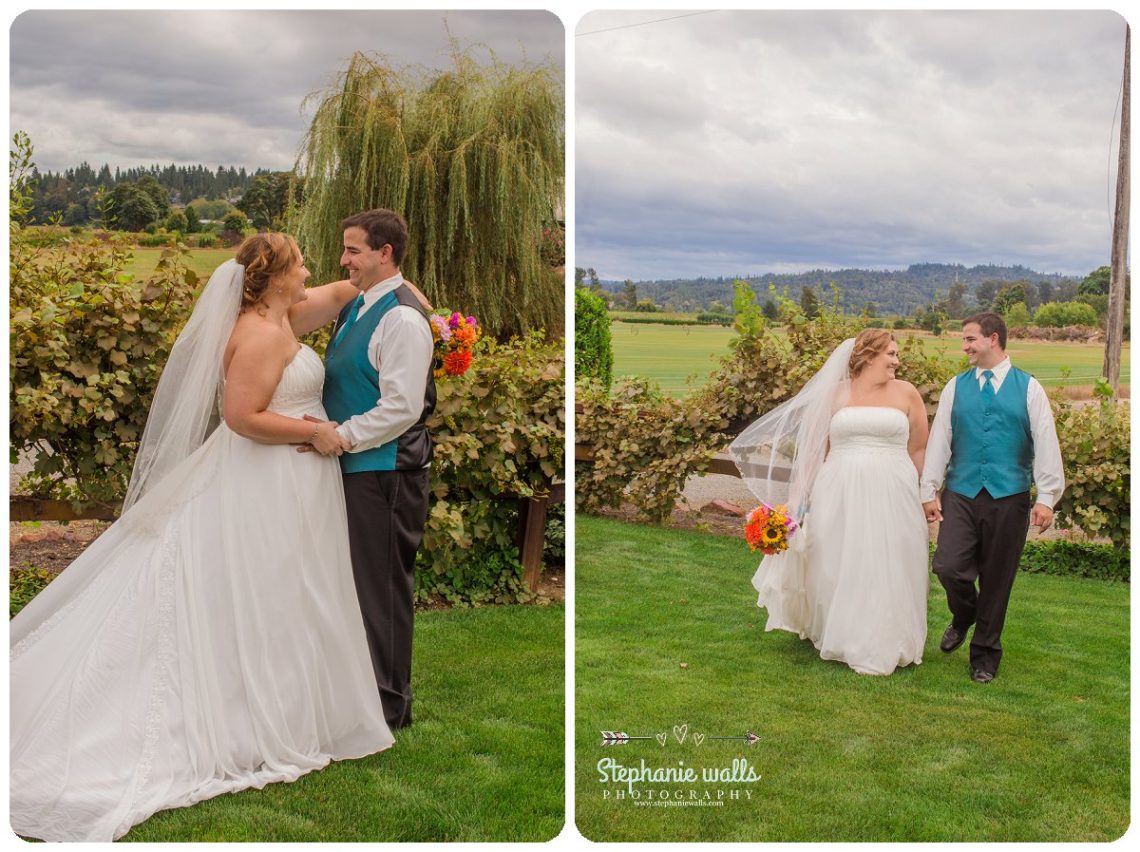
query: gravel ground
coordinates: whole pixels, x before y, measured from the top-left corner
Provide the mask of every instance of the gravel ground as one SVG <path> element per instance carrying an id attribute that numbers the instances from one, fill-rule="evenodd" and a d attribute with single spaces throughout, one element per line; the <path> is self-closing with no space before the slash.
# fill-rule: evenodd
<path id="1" fill-rule="evenodd" d="M 687 479 L 683 493 L 684 499 L 690 509 L 698 510 L 713 500 L 723 500 L 736 505 L 748 511 L 758 505 L 759 501 L 740 478 L 721 474 L 709 474 L 704 476 L 694 476 Z"/>

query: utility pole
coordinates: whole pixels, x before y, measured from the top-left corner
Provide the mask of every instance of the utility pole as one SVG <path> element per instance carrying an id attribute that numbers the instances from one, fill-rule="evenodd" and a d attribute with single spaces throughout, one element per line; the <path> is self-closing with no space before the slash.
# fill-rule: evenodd
<path id="1" fill-rule="evenodd" d="M 1130 28 L 1126 24 L 1123 79 L 1122 106 L 1115 208 L 1111 254 L 1111 269 L 1104 368 L 1104 374 L 1116 395 L 1119 390 L 1119 383 L 1125 304 L 1127 293 L 1127 265 L 1130 171 L 1129 145 L 1130 127 Z"/>

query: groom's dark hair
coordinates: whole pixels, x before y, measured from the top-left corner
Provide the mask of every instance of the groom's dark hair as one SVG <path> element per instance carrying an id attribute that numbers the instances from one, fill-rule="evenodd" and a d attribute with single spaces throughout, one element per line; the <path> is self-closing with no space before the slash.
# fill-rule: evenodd
<path id="1" fill-rule="evenodd" d="M 1007 340 L 1007 328 L 1003 319 L 999 314 L 991 312 L 981 312 L 966 318 L 962 322 L 963 327 L 967 324 L 973 323 L 978 325 L 983 336 L 987 338 L 994 334 L 998 334 L 999 344 L 1002 350 L 1005 351 Z"/>
<path id="2" fill-rule="evenodd" d="M 340 226 L 342 233 L 350 227 L 358 227 L 365 231 L 367 243 L 371 249 L 377 250 L 387 244 L 392 246 L 393 263 L 398 267 L 402 262 L 406 251 L 408 236 L 407 223 L 401 215 L 389 209 L 380 208 L 357 213 L 342 220 Z"/>

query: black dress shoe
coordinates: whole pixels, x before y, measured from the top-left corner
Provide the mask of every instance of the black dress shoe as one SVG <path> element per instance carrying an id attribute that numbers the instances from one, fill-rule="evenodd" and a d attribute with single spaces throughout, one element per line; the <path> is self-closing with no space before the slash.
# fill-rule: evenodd
<path id="1" fill-rule="evenodd" d="M 940 643 L 940 650 L 947 653 L 954 651 L 965 641 L 966 635 L 966 630 L 960 631 L 952 624 L 946 628 Z"/>
<path id="2" fill-rule="evenodd" d="M 980 669 L 972 669 L 971 678 L 974 682 L 983 684 L 991 682 L 994 678 L 994 674 Z"/>

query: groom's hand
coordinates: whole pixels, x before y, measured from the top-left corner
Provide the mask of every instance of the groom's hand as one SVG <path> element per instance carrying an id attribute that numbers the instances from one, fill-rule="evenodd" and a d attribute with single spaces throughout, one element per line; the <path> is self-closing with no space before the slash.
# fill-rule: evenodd
<path id="1" fill-rule="evenodd" d="M 1031 525 L 1038 527 L 1038 532 L 1043 533 L 1052 525 L 1054 514 L 1053 509 L 1041 503 L 1035 503 L 1031 512 Z"/>
<path id="2" fill-rule="evenodd" d="M 335 424 L 333 424 L 337 446 L 326 447 L 325 449 L 319 449 L 312 443 L 307 443 L 297 447 L 297 452 L 302 453 L 315 452 L 320 452 L 324 455 L 328 455 L 332 454 L 339 455 L 350 450 L 351 446 L 345 439 L 335 432 Z M 320 424 L 329 422 L 312 416 L 306 413 L 302 418 L 309 422 Z"/>
<path id="3" fill-rule="evenodd" d="M 943 518 L 942 514 L 940 501 L 937 495 L 932 500 L 924 503 L 923 506 L 925 516 L 928 523 L 941 522 Z"/>

